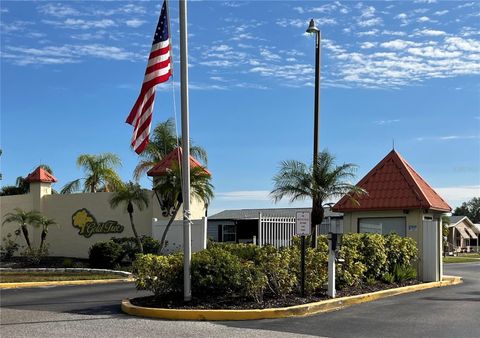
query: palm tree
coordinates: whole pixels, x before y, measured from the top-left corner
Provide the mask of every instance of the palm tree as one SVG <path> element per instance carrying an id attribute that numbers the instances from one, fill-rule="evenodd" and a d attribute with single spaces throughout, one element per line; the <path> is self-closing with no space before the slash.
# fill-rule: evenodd
<path id="1" fill-rule="evenodd" d="M 170 215 L 169 221 L 165 229 L 160 242 L 160 252 L 164 248 L 167 234 L 183 202 L 182 193 L 182 180 L 181 171 L 178 163 L 174 163 L 173 167 L 169 170 L 168 170 L 166 175 L 156 177 L 156 183 L 154 188 L 155 192 L 161 201 L 161 206 L 163 210 L 168 210 L 163 214 L 166 216 Z M 207 204 L 208 204 L 213 197 L 213 186 L 210 182 L 211 178 L 210 174 L 203 168 L 198 166 L 196 167 L 191 167 L 190 174 L 190 188 L 191 196 Z"/>
<path id="2" fill-rule="evenodd" d="M 149 206 L 149 197 L 146 191 L 140 187 L 138 183 L 129 182 L 126 184 L 122 184 L 119 189 L 115 192 L 110 200 L 110 204 L 112 208 L 116 208 L 120 204 L 126 203 L 126 210 L 129 214 L 131 226 L 140 252 L 143 253 L 143 246 L 141 241 L 136 230 L 133 220 L 134 204 L 141 211 Z"/>
<path id="3" fill-rule="evenodd" d="M 335 157 L 326 151 L 323 151 L 318 154 L 316 167 L 308 166 L 302 162 L 291 160 L 283 161 L 278 174 L 273 178 L 274 182 L 274 189 L 270 193 L 276 203 L 285 197 L 289 197 L 291 202 L 298 200 L 312 199 L 313 203 L 311 218 L 312 218 L 312 247 L 316 247 L 317 237 L 316 230 L 316 226 L 322 223 L 324 216 L 324 203 L 333 198 L 339 198 L 346 194 L 355 202 L 358 203 L 355 198 L 366 193 L 364 189 L 355 186 L 347 182 L 355 178 L 356 165 L 348 163 L 339 166 L 335 166 Z"/>
<path id="4" fill-rule="evenodd" d="M 75 192 L 80 190 L 80 183 L 83 179 L 84 183 L 82 191 L 87 192 L 94 193 L 99 191 L 103 191 L 107 192 L 114 191 L 122 184 L 121 180 L 115 170 L 116 167 L 121 166 L 121 161 L 118 156 L 112 153 L 98 154 L 100 155 L 81 154 L 77 159 L 77 166 L 83 168 L 85 173 L 85 177 L 67 183 L 62 189 L 60 193 L 67 194 Z"/>
<path id="5" fill-rule="evenodd" d="M 31 249 L 31 243 L 29 238 L 28 225 L 36 225 L 40 220 L 41 216 L 39 212 L 35 210 L 29 211 L 25 211 L 19 208 L 15 208 L 13 212 L 7 213 L 2 224 L 8 223 L 12 223 L 14 222 L 19 224 L 24 237 L 26 242 L 29 249 Z"/>
<path id="6" fill-rule="evenodd" d="M 181 146 L 181 138 L 176 136 L 174 120 L 171 118 L 161 123 L 157 124 L 153 131 L 151 139 L 145 150 L 140 154 L 141 160 L 134 170 L 134 177 L 137 181 L 150 169 L 178 146 Z M 205 164 L 207 164 L 207 153 L 202 147 L 191 145 L 190 148 L 190 154 Z"/>
<path id="7" fill-rule="evenodd" d="M 43 216 L 42 215 L 38 221 L 37 225 L 41 227 L 42 229 L 41 236 L 41 240 L 39 248 L 41 252 L 42 251 L 44 244 L 46 238 L 48 233 L 48 227 L 51 225 L 57 225 L 56 221 L 54 219 L 50 219 L 46 217 Z"/>

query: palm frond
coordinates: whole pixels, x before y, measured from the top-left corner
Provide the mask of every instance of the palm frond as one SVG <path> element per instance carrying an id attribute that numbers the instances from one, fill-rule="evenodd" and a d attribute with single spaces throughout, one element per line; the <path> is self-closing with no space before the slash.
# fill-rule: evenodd
<path id="1" fill-rule="evenodd" d="M 68 183 L 60 190 L 60 194 L 70 194 L 80 190 L 80 183 L 81 179 L 77 179 Z"/>

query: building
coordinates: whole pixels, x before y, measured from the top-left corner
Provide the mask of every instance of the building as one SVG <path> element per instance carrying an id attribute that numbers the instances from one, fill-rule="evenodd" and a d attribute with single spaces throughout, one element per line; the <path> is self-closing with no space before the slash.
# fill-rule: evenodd
<path id="1" fill-rule="evenodd" d="M 207 236 L 212 240 L 220 242 L 246 243 L 271 244 L 277 247 L 281 247 L 290 245 L 291 239 L 295 233 L 295 216 L 297 211 L 310 211 L 312 208 L 271 208 L 267 209 L 246 209 L 226 210 L 208 217 L 208 221 Z M 325 208 L 325 216 L 324 221 L 318 228 L 318 233 L 328 233 L 333 227 L 335 232 L 342 232 L 342 213 L 332 212 L 329 208 Z"/>
<path id="2" fill-rule="evenodd" d="M 466 216 L 450 216 L 450 223 L 448 226 L 449 231 L 447 236 L 448 250 L 449 253 L 467 252 L 479 252 L 479 241 L 480 229 Z"/>
<path id="3" fill-rule="evenodd" d="M 412 167 L 397 151 L 393 150 L 388 154 L 356 185 L 366 190 L 368 194 L 357 198 L 358 204 L 352 202 L 350 196 L 345 196 L 332 207 L 333 212 L 344 212 L 343 227 L 344 233 L 372 233 L 387 234 L 392 232 L 415 239 L 419 250 L 419 259 L 417 265 L 417 271 L 420 278 L 425 281 L 435 281 L 441 279 L 442 269 L 441 257 L 442 243 L 442 215 L 451 212 L 451 208 L 445 201 Z"/>

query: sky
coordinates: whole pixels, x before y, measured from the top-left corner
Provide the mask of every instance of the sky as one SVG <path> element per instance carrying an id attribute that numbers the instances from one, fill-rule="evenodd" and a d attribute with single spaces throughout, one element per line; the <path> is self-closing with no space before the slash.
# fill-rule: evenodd
<path id="1" fill-rule="evenodd" d="M 321 34 L 320 148 L 334 153 L 338 164 L 353 163 L 358 166 L 357 181 L 373 168 L 395 145 L 395 149 L 454 207 L 480 193 L 480 2 L 422 0 L 418 1 L 333 2 L 311 1 L 188 1 L 190 124 L 191 139 L 208 151 L 208 168 L 212 172 L 215 197 L 210 206 L 210 214 L 226 209 L 301 206 L 309 206 L 310 201 L 289 204 L 288 200 L 274 204 L 268 194 L 281 161 L 291 159 L 311 163 L 313 143 L 314 59 L 315 37 L 305 33 L 310 18 L 315 18 Z M 59 182 L 53 186 L 58 190 L 69 181 L 83 176 L 74 163 L 79 154 L 116 153 L 124 164 L 118 169 L 123 180 L 130 180 L 139 158 L 129 147 L 133 128 L 124 122 L 138 95 L 162 1 L 2 1 L 0 5 L 1 149 L 2 186 L 13 184 L 18 176 L 26 175 L 42 163 L 50 165 Z M 178 1 L 169 1 L 174 61 L 174 79 L 158 87 L 153 124 L 175 117 L 180 130 Z M 151 188 L 151 181 L 145 176 L 140 184 Z"/>

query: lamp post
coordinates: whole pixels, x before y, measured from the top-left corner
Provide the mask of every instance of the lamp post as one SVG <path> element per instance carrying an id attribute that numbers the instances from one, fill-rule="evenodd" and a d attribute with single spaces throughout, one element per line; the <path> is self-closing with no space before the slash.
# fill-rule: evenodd
<path id="1" fill-rule="evenodd" d="M 318 156 L 319 138 L 319 104 L 320 96 L 319 98 L 320 82 L 320 50 L 321 34 L 320 30 L 316 27 L 314 19 L 311 19 L 308 27 L 306 32 L 311 34 L 315 34 L 315 87 L 314 110 L 314 133 L 313 156 L 313 171 L 316 172 L 317 160 Z M 317 232 L 316 228 L 317 224 L 314 224 L 317 220 L 315 208 L 317 202 L 314 197 L 312 200 L 312 247 L 316 247 Z M 320 224 L 322 221 L 320 219 Z"/>

